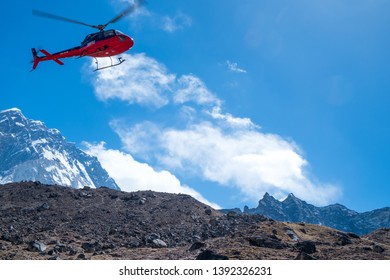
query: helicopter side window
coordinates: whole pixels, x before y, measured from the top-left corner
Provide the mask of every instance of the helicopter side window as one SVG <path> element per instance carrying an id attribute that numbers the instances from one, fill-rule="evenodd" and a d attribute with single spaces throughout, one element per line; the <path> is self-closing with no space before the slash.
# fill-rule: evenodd
<path id="1" fill-rule="evenodd" d="M 84 46 L 95 40 L 97 40 L 97 36 L 98 38 L 97 34 L 91 34 L 87 36 L 81 44 L 83 45 L 81 46 Z"/>

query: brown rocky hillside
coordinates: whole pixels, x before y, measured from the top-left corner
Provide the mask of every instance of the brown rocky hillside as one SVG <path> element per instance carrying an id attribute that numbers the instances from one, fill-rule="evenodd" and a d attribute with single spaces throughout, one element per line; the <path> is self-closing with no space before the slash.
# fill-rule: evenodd
<path id="1" fill-rule="evenodd" d="M 260 215 L 238 215 L 232 212 L 225 215 L 217 211 L 187 195 L 179 195 L 147 191 L 128 193 L 105 188 L 95 189 L 73 189 L 59 186 L 43 185 L 38 182 L 25 182 L 0 185 L 0 259 L 125 259 L 371 259 L 390 259 L 390 229 L 381 229 L 362 237 L 352 234 L 317 225 L 277 222 Z"/>

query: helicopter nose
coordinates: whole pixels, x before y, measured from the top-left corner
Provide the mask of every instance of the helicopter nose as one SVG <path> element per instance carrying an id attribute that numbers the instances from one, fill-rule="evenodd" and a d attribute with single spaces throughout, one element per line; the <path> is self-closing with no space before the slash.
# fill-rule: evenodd
<path id="1" fill-rule="evenodd" d="M 134 46 L 134 40 L 130 37 L 128 37 L 129 42 L 130 46 L 130 48 Z"/>
<path id="2" fill-rule="evenodd" d="M 121 34 L 121 35 L 118 36 L 123 45 L 125 45 L 127 48 L 128 49 L 132 48 L 134 44 L 134 40 L 130 37 L 126 35 Z"/>

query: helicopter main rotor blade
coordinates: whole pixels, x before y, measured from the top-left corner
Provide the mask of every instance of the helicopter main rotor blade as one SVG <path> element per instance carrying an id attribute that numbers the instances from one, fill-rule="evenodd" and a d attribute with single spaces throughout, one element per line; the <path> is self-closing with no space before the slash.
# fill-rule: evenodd
<path id="1" fill-rule="evenodd" d="M 130 5 L 119 14 L 104 25 L 103 26 L 104 28 L 108 26 L 109 24 L 114 23 L 118 21 L 122 18 L 132 13 L 137 9 L 146 3 L 146 1 L 144 0 L 135 0 L 133 4 Z"/>
<path id="2" fill-rule="evenodd" d="M 141 6 L 146 3 L 146 0 L 134 0 L 134 4 L 131 4 L 118 15 L 105 24 L 104 25 L 98 24 L 100 25 L 93 25 L 82 22 L 64 17 L 41 11 L 33 9 L 32 12 L 33 15 L 36 16 L 48 18 L 63 21 L 73 23 L 90 27 L 103 31 L 109 24 L 117 22 L 119 20 L 125 16 L 131 13 L 132 13 Z"/>
<path id="3" fill-rule="evenodd" d="M 64 17 L 41 11 L 33 9 L 32 12 L 33 15 L 36 16 L 48 18 L 63 21 L 78 24 L 94 28 L 99 29 L 99 27 L 94 25 L 92 25 L 82 22 L 71 19 Z"/>

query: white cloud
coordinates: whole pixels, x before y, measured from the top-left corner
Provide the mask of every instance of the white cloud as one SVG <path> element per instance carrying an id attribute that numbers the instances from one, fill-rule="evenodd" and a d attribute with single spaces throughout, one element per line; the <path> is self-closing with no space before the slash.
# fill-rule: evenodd
<path id="1" fill-rule="evenodd" d="M 111 0 L 112 4 L 121 12 L 123 11 L 123 9 L 128 7 L 131 6 L 132 8 L 129 15 L 126 15 L 126 16 L 136 15 L 144 12 L 142 11 L 147 9 L 146 8 L 147 0 Z"/>
<path id="2" fill-rule="evenodd" d="M 154 59 L 147 56 L 143 53 L 139 54 L 123 54 L 121 55 L 126 61 L 120 65 L 97 72 L 97 76 L 93 76 L 92 80 L 97 98 L 102 101 L 106 101 L 112 99 L 118 99 L 132 104 L 136 104 L 158 108 L 168 105 L 171 101 L 180 105 L 191 102 L 200 105 L 205 105 L 220 106 L 221 102 L 216 95 L 209 90 L 201 79 L 192 74 L 184 75 L 177 78 L 175 74 L 169 73 L 165 66 Z M 103 67 L 111 63 L 110 58 L 99 58 L 99 67 Z M 90 67 L 91 69 L 96 67 L 95 62 L 91 62 Z"/>
<path id="3" fill-rule="evenodd" d="M 93 81 L 96 97 L 104 102 L 110 99 L 117 99 L 131 103 L 136 103 L 149 106 L 157 107 L 161 107 L 167 104 L 169 100 L 166 92 L 170 92 L 172 83 L 175 81 L 175 75 L 168 73 L 166 67 L 154 59 L 146 56 L 144 53 L 131 55 L 129 54 L 122 54 L 122 58 L 127 61 L 118 66 L 99 71 Z M 106 65 L 110 63 L 110 58 L 99 59 L 99 65 Z M 96 67 L 92 62 L 91 68 Z"/>
<path id="4" fill-rule="evenodd" d="M 124 123 L 119 120 L 111 121 L 110 125 L 122 139 L 127 139 L 123 143 L 124 148 L 132 154 L 140 156 L 145 160 L 149 160 L 155 157 L 154 151 L 157 148 L 150 144 L 158 134 L 159 136 L 160 130 L 157 125 L 151 122 L 147 122 L 147 121 L 134 125 L 131 127 Z"/>
<path id="5" fill-rule="evenodd" d="M 131 14 L 126 15 L 124 19 L 129 21 L 131 25 L 131 30 L 137 30 L 141 29 L 143 24 L 145 20 L 149 20 L 154 17 L 153 16 L 151 12 L 147 9 L 147 1 L 143 0 L 111 0 L 112 4 L 115 8 L 116 12 L 119 13 L 121 12 L 130 5 L 134 7 L 134 10 L 129 13 Z"/>
<path id="6" fill-rule="evenodd" d="M 267 134 L 260 131 L 260 127 L 247 118 L 236 117 L 222 111 L 222 100 L 209 90 L 201 79 L 191 74 L 183 75 L 178 78 L 169 72 L 164 65 L 144 54 L 125 55 L 127 61 L 120 66 L 100 72 L 94 82 L 95 91 L 99 99 L 104 100 L 116 98 L 132 103 L 151 105 L 158 108 L 169 104 L 172 116 L 179 116 L 183 118 L 180 123 L 175 120 L 168 126 L 166 120 L 159 122 L 143 122 L 131 125 L 117 120 L 111 121 L 111 126 L 121 138 L 125 150 L 144 159 L 147 163 L 162 167 L 172 172 L 183 172 L 187 176 L 191 175 L 199 179 L 211 181 L 230 188 L 236 188 L 246 197 L 256 201 L 266 191 L 280 198 L 292 193 L 305 200 L 321 205 L 331 202 L 339 195 L 339 188 L 330 184 L 324 184 L 316 181 L 306 172 L 308 163 L 294 143 L 274 134 Z M 151 176 L 145 170 L 138 176 Z M 187 103 L 192 103 L 193 107 L 189 107 Z M 122 158 L 131 159 L 121 154 Z M 153 169 L 149 166 L 151 175 Z M 111 165 L 116 166 L 113 160 Z"/>
<path id="7" fill-rule="evenodd" d="M 255 129 L 245 128 L 226 130 L 210 122 L 203 122 L 190 126 L 186 129 L 164 128 L 158 129 L 157 125 L 153 124 L 153 135 L 148 135 L 148 138 L 138 138 L 136 142 L 149 146 L 148 156 L 153 154 L 158 163 L 168 169 L 194 175 L 224 186 L 237 188 L 248 198 L 257 200 L 262 193 L 268 192 L 281 198 L 289 193 L 293 193 L 303 199 L 319 205 L 324 205 L 339 195 L 339 190 L 335 186 L 318 183 L 314 183 L 305 173 L 308 163 L 303 157 L 294 143 L 286 141 L 278 135 L 262 133 Z M 130 128 L 125 134 L 123 129 L 117 131 L 126 147 L 130 149 L 136 144 L 134 140 L 135 130 Z M 150 123 L 137 124 L 137 130 L 145 125 L 144 129 L 149 131 Z M 130 140 L 131 145 L 125 144 Z"/>
<path id="8" fill-rule="evenodd" d="M 183 12 L 178 12 L 174 17 L 166 16 L 162 17 L 162 24 L 161 26 L 163 30 L 169 33 L 173 33 L 177 31 L 191 26 L 192 24 L 192 20 L 189 16 L 182 13 Z"/>
<path id="9" fill-rule="evenodd" d="M 230 71 L 237 73 L 247 73 L 247 71 L 245 69 L 238 67 L 238 63 L 230 62 L 232 61 L 227 60 L 226 63 L 227 66 Z"/>
<path id="10" fill-rule="evenodd" d="M 237 129 L 242 128 L 248 128 L 246 129 L 255 128 L 261 128 L 255 124 L 248 118 L 243 118 L 235 117 L 232 115 L 228 113 L 222 113 L 221 111 L 221 107 L 217 106 L 215 106 L 209 114 L 215 119 L 217 120 L 221 120 L 227 123 L 228 125 Z"/>
<path id="11" fill-rule="evenodd" d="M 157 192 L 180 193 L 190 195 L 202 202 L 209 205 L 214 208 L 218 209 L 220 206 L 207 200 L 203 196 L 193 189 L 185 185 L 182 185 L 178 179 L 171 173 L 165 170 L 157 171 L 147 164 L 138 162 L 129 154 L 124 153 L 120 151 L 105 148 L 105 143 L 102 142 L 98 144 L 83 143 L 87 148 L 86 152 L 91 155 L 97 157 L 103 167 L 116 182 L 123 191 L 129 192 L 143 190 L 152 190 Z"/>
<path id="12" fill-rule="evenodd" d="M 173 98 L 175 103 L 181 104 L 189 102 L 193 102 L 200 105 L 215 104 L 220 104 L 220 100 L 211 92 L 207 88 L 203 81 L 197 77 L 193 75 L 184 75 L 179 78 L 177 82 L 178 88 L 174 94 Z"/>
<path id="13" fill-rule="evenodd" d="M 117 9 L 123 8 L 123 2 L 127 2 L 128 4 L 132 5 L 136 2 L 141 3 L 135 11 L 129 15 L 133 27 L 137 27 L 136 23 L 140 21 L 141 19 L 145 19 L 155 27 L 169 33 L 174 33 L 176 32 L 192 26 L 192 18 L 188 15 L 180 11 L 179 11 L 173 16 L 163 15 L 159 15 L 147 9 L 147 5 L 144 5 L 146 1 L 126 0 L 115 0 L 116 4 L 115 6 L 121 6 Z"/>

